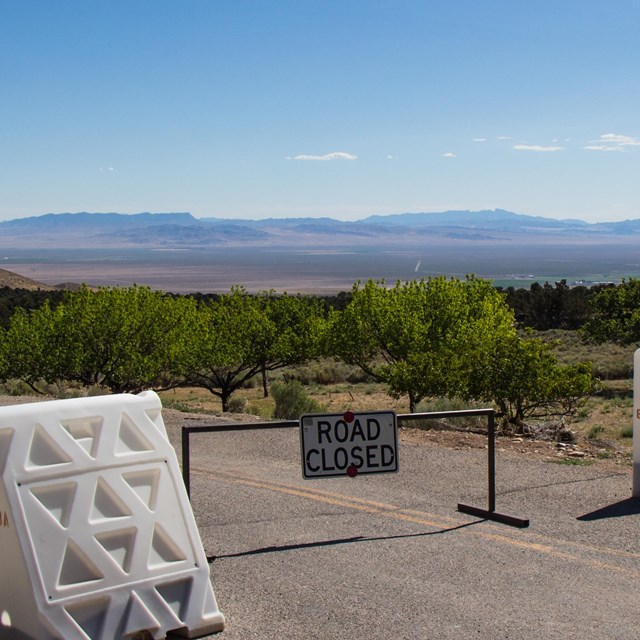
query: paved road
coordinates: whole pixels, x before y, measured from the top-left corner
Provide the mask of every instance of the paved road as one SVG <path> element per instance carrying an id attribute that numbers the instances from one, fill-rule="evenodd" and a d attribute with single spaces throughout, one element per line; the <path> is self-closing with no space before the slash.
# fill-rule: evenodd
<path id="1" fill-rule="evenodd" d="M 215 594 L 228 623 L 221 640 L 275 639 L 286 640 L 464 639 L 637 639 L 640 635 L 640 501 L 630 500 L 631 470 L 568 466 L 498 455 L 497 511 L 532 520 L 529 529 L 517 529 L 457 513 L 458 501 L 486 508 L 486 454 L 481 451 L 459 451 L 400 442 L 400 473 L 346 479 L 302 480 L 298 436 L 295 430 L 262 431 L 192 435 L 192 504 L 206 551 L 212 556 L 211 573 Z M 178 449 L 179 429 L 169 429 Z"/>

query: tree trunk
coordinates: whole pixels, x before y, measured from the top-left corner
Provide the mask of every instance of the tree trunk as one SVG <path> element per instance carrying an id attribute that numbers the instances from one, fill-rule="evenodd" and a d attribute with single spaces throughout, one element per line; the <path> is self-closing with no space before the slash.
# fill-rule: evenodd
<path id="1" fill-rule="evenodd" d="M 269 397 L 268 378 L 268 373 L 265 365 L 263 364 L 262 363 L 261 373 L 262 377 L 263 395 L 264 399 Z"/>
<path id="2" fill-rule="evenodd" d="M 222 412 L 225 413 L 229 411 L 229 401 L 231 394 L 232 393 L 228 392 L 223 391 L 220 395 L 220 397 L 222 405 Z"/>

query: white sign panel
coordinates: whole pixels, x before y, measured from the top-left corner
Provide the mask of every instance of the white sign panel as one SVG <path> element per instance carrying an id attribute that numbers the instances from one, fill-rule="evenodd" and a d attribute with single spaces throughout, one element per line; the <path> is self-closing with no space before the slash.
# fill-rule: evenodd
<path id="1" fill-rule="evenodd" d="M 342 414 L 304 415 L 300 420 L 300 425 L 303 478 L 347 476 L 354 477 L 359 474 L 393 472 L 398 471 L 397 435 L 396 416 L 394 412 L 382 412 L 354 413 L 349 411 Z"/>

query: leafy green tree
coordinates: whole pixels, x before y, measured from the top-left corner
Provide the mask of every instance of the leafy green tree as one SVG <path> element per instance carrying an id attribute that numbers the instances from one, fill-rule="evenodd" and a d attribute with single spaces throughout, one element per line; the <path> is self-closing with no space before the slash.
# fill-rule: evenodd
<path id="1" fill-rule="evenodd" d="M 47 290 L 35 289 L 37 290 L 14 288 L 5 286 L 0 288 L 0 326 L 7 327 L 10 319 L 16 309 L 21 308 L 26 310 L 33 309 L 37 309 L 47 302 L 54 308 L 57 304 L 63 300 L 65 292 L 61 290 Z"/>
<path id="2" fill-rule="evenodd" d="M 199 304 L 195 321 L 189 332 L 188 345 L 183 362 L 183 376 L 186 384 L 204 388 L 221 399 L 223 411 L 227 411 L 231 395 L 257 374 L 263 374 L 289 365 L 303 362 L 316 356 L 319 349 L 319 334 L 322 323 L 322 308 L 319 302 L 314 303 L 301 297 L 277 296 L 271 292 L 251 297 L 243 288 L 234 288 L 229 294 L 223 295 L 214 301 Z"/>
<path id="3" fill-rule="evenodd" d="M 36 392 L 41 392 L 37 385 L 42 381 L 51 383 L 66 378 L 68 372 L 66 364 L 69 346 L 64 333 L 57 330 L 57 324 L 55 320 L 56 312 L 46 302 L 41 308 L 30 311 L 17 307 L 10 319 L 9 326 L 1 332 L 0 349 L 0 361 L 2 365 L 2 380 L 21 379 Z"/>
<path id="4" fill-rule="evenodd" d="M 570 286 L 564 279 L 552 285 L 547 282 L 542 285 L 538 283 L 532 283 L 529 289 L 509 287 L 504 290 L 508 303 L 514 310 L 516 318 L 522 326 L 539 330 L 560 329 L 574 330 L 580 328 L 590 314 L 590 299 L 595 288 L 590 288 L 583 286 Z"/>
<path id="5" fill-rule="evenodd" d="M 502 339 L 515 334 L 513 314 L 498 291 L 487 281 L 473 277 L 463 280 L 438 277 L 420 281 L 398 282 L 393 288 L 370 280 L 362 288 L 358 282 L 353 286 L 351 303 L 342 311 L 333 313 L 327 336 L 327 351 L 348 363 L 359 367 L 372 377 L 389 385 L 390 393 L 396 397 L 407 395 L 412 413 L 420 401 L 431 396 L 461 396 L 466 393 L 470 372 L 483 354 L 495 351 L 494 345 Z"/>
<path id="6" fill-rule="evenodd" d="M 631 278 L 617 285 L 599 289 L 592 299 L 592 314 L 583 327 L 582 332 L 586 338 L 598 343 L 610 341 L 623 345 L 631 345 L 640 343 L 640 280 Z"/>
<path id="7" fill-rule="evenodd" d="M 114 392 L 136 392 L 148 387 L 169 388 L 178 383 L 173 374 L 175 362 L 180 358 L 182 341 L 188 328 L 188 321 L 195 311 L 195 303 L 185 298 L 174 298 L 148 288 L 135 286 L 128 288 L 107 288 L 94 291 L 84 287 L 77 291 L 68 293 L 64 301 L 52 311 L 48 304 L 30 313 L 19 311 L 12 317 L 3 342 L 7 361 L 14 363 L 6 371 L 7 375 L 23 379 L 35 389 L 38 381 L 53 382 L 60 380 L 75 381 L 85 385 L 102 385 Z"/>
<path id="8" fill-rule="evenodd" d="M 272 291 L 259 293 L 254 300 L 263 315 L 261 331 L 258 332 L 252 341 L 260 364 L 264 396 L 268 397 L 268 372 L 288 366 L 301 364 L 317 357 L 320 352 L 320 336 L 324 322 L 325 309 L 320 299 L 306 296 L 293 296 L 286 294 L 279 295 Z"/>
<path id="9" fill-rule="evenodd" d="M 540 339 L 528 339 L 513 334 L 495 343 L 495 352 L 485 352 L 483 361 L 479 361 L 472 374 L 465 397 L 495 403 L 505 422 L 513 423 L 519 431 L 526 419 L 553 416 L 571 416 L 596 389 L 597 382 L 593 377 L 591 364 L 585 362 L 567 366 L 559 365 L 550 344 Z"/>

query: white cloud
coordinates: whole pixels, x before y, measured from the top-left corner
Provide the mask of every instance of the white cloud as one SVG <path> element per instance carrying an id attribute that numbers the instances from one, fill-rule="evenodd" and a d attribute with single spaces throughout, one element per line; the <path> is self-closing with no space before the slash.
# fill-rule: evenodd
<path id="1" fill-rule="evenodd" d="M 623 151 L 623 148 L 618 146 L 596 145 L 588 145 L 583 147 L 585 150 L 602 151 L 610 151 L 619 152 Z"/>
<path id="2" fill-rule="evenodd" d="M 314 161 L 345 160 L 356 160 L 358 156 L 349 153 L 343 152 L 334 152 L 323 155 L 308 155 L 306 154 L 294 156 L 292 160 L 300 160 L 305 161 L 309 160 Z"/>
<path id="3" fill-rule="evenodd" d="M 564 147 L 556 146 L 526 145 L 528 144 L 517 144 L 513 146 L 513 149 L 518 150 L 540 152 L 554 152 L 559 151 L 564 149 Z"/>
<path id="4" fill-rule="evenodd" d="M 498 136 L 496 139 L 501 141 L 510 140 L 511 140 L 511 136 Z"/>
<path id="5" fill-rule="evenodd" d="M 101 172 L 106 172 L 104 171 L 111 172 L 115 171 L 114 167 L 110 167 L 104 168 L 100 167 L 99 170 Z"/>
<path id="6" fill-rule="evenodd" d="M 640 146 L 640 140 L 629 136 L 622 135 L 610 133 L 611 134 L 605 134 L 599 137 L 601 140 L 623 146 Z"/>
<path id="7" fill-rule="evenodd" d="M 481 143 L 489 141 L 486 139 L 488 138 L 475 138 L 471 141 L 478 143 Z"/>
<path id="8" fill-rule="evenodd" d="M 452 152 L 449 152 L 442 154 L 442 157 L 448 158 L 452 158 L 456 157 L 456 154 Z"/>
<path id="9" fill-rule="evenodd" d="M 583 148 L 587 150 L 602 151 L 624 151 L 629 147 L 640 146 L 640 140 L 633 137 L 619 134 L 609 133 L 600 136 L 598 140 L 593 141 L 588 145 Z"/>

